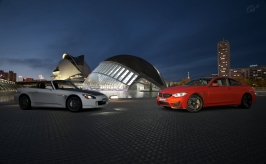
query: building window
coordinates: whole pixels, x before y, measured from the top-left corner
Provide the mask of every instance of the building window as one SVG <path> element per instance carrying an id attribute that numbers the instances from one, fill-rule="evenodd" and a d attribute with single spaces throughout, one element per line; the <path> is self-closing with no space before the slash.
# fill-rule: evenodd
<path id="1" fill-rule="evenodd" d="M 134 76 L 127 85 L 131 85 L 134 80 L 138 77 L 138 75 L 134 75 Z"/>
<path id="2" fill-rule="evenodd" d="M 126 84 L 131 77 L 132 77 L 134 73 L 132 72 L 130 72 L 128 76 L 123 80 L 123 84 L 124 82 Z"/>
<path id="3" fill-rule="evenodd" d="M 120 78 L 117 80 L 122 81 L 122 79 L 126 76 L 129 71 L 130 70 L 126 70 L 120 77 Z"/>
<path id="4" fill-rule="evenodd" d="M 113 78 L 117 79 L 121 73 L 126 69 L 124 68 L 123 68 L 118 72 L 120 73 L 116 74 L 117 75 Z"/>
<path id="5" fill-rule="evenodd" d="M 120 71 L 121 66 L 120 66 L 116 67 L 116 68 L 110 76 L 113 77 L 116 73 L 119 69 Z"/>

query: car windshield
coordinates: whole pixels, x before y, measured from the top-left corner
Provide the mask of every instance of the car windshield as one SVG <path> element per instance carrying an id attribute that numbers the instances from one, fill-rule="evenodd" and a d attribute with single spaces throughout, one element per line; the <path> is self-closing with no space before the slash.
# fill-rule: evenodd
<path id="1" fill-rule="evenodd" d="M 53 81 L 53 83 L 56 89 L 77 89 L 79 88 L 72 83 L 73 82 L 67 81 Z"/>
<path id="2" fill-rule="evenodd" d="M 197 78 L 199 79 L 195 79 L 191 81 L 190 81 L 184 85 L 189 86 L 206 86 L 211 80 L 211 78 Z"/>

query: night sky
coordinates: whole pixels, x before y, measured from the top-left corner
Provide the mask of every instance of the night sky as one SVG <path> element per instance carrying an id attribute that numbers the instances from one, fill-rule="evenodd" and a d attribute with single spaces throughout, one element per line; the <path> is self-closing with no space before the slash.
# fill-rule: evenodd
<path id="1" fill-rule="evenodd" d="M 231 68 L 247 67 L 252 64 L 266 65 L 266 0 L 208 0 L 202 1 L 194 0 L 71 0 L 0 0 L 0 70 L 8 71 L 12 70 L 20 76 L 38 79 L 39 75 L 43 75 L 44 79 L 50 80 L 53 71 L 62 57 L 63 53 L 67 53 L 73 56 L 85 55 L 85 60 L 92 70 L 96 68 L 100 62 L 115 55 L 126 54 L 137 56 L 149 62 L 157 68 L 165 80 L 179 81 L 190 73 L 190 77 L 194 78 L 208 74 L 217 73 L 217 42 L 224 39 L 229 41 L 231 46 Z"/>

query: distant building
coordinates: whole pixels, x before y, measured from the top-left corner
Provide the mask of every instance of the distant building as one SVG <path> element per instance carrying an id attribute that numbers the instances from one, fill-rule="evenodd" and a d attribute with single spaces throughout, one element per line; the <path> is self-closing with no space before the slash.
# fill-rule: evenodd
<path id="1" fill-rule="evenodd" d="M 4 72 L 4 70 L 0 70 L 0 78 L 3 79 L 10 81 L 16 82 L 16 73 L 12 72 L 14 71 Z"/>
<path id="2" fill-rule="evenodd" d="M 148 90 L 152 87 L 152 90 L 159 90 L 167 87 L 165 82 L 161 76 L 159 72 L 153 65 L 141 58 L 135 56 L 122 54 L 124 55 L 119 55 L 111 57 L 105 60 L 98 65 L 86 79 L 83 84 L 83 89 L 107 90 Z"/>
<path id="3" fill-rule="evenodd" d="M 84 81 L 84 80 L 91 72 L 90 68 L 84 60 L 84 55 L 78 56 L 79 57 L 74 57 L 68 54 L 64 53 L 62 57 L 62 59 L 58 64 L 55 70 L 54 69 L 53 74 L 51 77 L 52 79 L 57 80 L 77 80 Z"/>
<path id="4" fill-rule="evenodd" d="M 230 77 L 230 45 L 228 41 L 226 40 L 222 40 L 224 41 L 219 41 L 217 45 L 217 49 L 218 65 L 218 75 L 221 76 L 226 76 Z"/>
<path id="5" fill-rule="evenodd" d="M 24 83 L 25 82 L 30 82 L 35 80 L 32 78 L 23 78 Z"/>
<path id="6" fill-rule="evenodd" d="M 202 77 L 214 77 L 219 75 L 217 74 L 207 74 Z"/>
<path id="7" fill-rule="evenodd" d="M 257 80 L 258 79 L 266 79 L 266 65 L 259 66 L 257 65 L 250 65 L 250 67 L 244 68 L 239 68 L 231 69 L 231 77 L 241 77 L 249 79 Z"/>

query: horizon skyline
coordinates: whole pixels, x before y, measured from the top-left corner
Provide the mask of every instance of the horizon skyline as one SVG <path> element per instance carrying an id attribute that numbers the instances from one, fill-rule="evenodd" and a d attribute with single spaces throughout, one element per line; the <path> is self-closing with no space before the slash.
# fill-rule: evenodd
<path id="1" fill-rule="evenodd" d="M 41 1 L 26 0 L 22 1 L 12 0 L 0 0 L 0 35 L 0 70 L 13 70 L 20 76 L 37 79 L 41 74 L 45 79 L 49 80 L 53 70 L 61 59 L 63 52 L 75 56 L 84 55 L 86 62 L 93 71 L 100 62 L 110 57 L 123 54 L 137 56 L 147 61 L 157 68 L 164 80 L 178 81 L 187 76 L 187 72 L 191 72 L 189 77 L 193 78 L 218 72 L 217 67 L 217 41 L 228 40 L 231 46 L 231 68 L 247 67 L 253 64 L 263 65 L 266 60 L 266 0 L 244 0 L 240 2 L 230 1 L 215 1 L 209 0 L 202 2 L 194 0 L 188 2 L 184 0 L 178 1 L 171 0 L 166 2 L 158 0 L 150 1 L 131 0 L 127 1 L 120 0 L 114 1 L 102 0 L 89 2 L 85 0 L 73 1 L 55 1 L 51 0 Z"/>

